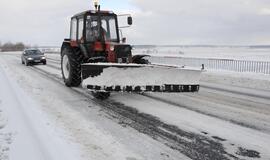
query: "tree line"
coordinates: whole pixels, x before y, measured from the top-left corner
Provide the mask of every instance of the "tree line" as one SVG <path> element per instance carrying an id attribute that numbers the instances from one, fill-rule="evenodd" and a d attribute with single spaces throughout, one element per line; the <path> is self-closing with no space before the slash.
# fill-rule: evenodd
<path id="1" fill-rule="evenodd" d="M 20 42 L 15 43 L 9 42 L 2 44 L 0 41 L 0 51 L 4 52 L 15 51 L 23 51 L 26 47 L 26 45 L 24 43 Z"/>

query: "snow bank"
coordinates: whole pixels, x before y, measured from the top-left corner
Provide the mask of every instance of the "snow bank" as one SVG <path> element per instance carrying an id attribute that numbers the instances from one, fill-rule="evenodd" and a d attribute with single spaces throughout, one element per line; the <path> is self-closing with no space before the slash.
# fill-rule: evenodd
<path id="1" fill-rule="evenodd" d="M 88 78 L 83 81 L 83 85 L 85 86 L 89 84 L 93 85 L 97 85 L 104 86 L 102 85 L 110 86 L 114 86 L 118 85 L 123 86 L 136 86 L 157 85 L 172 84 L 189 85 L 193 85 L 199 84 L 200 76 L 202 71 L 200 70 L 171 67 L 152 65 L 148 66 L 144 65 L 140 67 L 136 67 L 122 68 L 117 67 L 121 64 L 117 64 L 117 66 L 113 66 L 108 68 L 104 68 L 100 76 Z M 99 64 L 102 65 L 108 65 L 106 64 Z M 98 63 L 94 65 L 99 65 Z M 91 65 L 93 64 L 88 64 Z"/>

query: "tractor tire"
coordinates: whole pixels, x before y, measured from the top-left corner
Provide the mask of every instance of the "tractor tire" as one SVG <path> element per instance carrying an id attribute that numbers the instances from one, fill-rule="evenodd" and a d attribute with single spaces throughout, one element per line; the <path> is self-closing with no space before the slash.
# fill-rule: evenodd
<path id="1" fill-rule="evenodd" d="M 81 66 L 83 59 L 83 57 L 79 51 L 76 52 L 75 49 L 69 48 L 71 47 L 67 47 L 65 48 L 64 48 L 61 54 L 61 67 L 62 75 L 65 85 L 69 87 L 77 87 L 81 84 L 82 80 L 81 75 Z"/>

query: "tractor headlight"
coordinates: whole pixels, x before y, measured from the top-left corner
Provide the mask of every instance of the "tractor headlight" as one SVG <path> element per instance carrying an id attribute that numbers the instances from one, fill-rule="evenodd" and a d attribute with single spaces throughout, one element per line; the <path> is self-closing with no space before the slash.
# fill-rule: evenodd
<path id="1" fill-rule="evenodd" d="M 112 44 L 110 47 L 110 51 L 114 51 L 115 48 Z"/>
<path id="2" fill-rule="evenodd" d="M 30 57 L 28 58 L 26 59 L 28 60 L 32 60 L 34 59 Z"/>

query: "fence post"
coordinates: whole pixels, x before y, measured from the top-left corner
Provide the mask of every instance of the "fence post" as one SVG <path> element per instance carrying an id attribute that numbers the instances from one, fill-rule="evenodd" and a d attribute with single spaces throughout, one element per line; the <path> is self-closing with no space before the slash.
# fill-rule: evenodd
<path id="1" fill-rule="evenodd" d="M 263 72 L 262 71 L 262 64 L 263 63 L 259 62 L 259 73 Z"/>
<path id="2" fill-rule="evenodd" d="M 252 67 L 251 68 L 253 69 L 250 71 L 254 73 L 255 71 L 255 62 L 253 61 L 251 62 L 252 64 L 251 63 Z"/>
<path id="3" fill-rule="evenodd" d="M 266 67 L 267 69 L 266 74 L 270 74 L 270 62 L 267 62 L 267 66 Z"/>
<path id="4" fill-rule="evenodd" d="M 266 70 L 266 62 L 263 62 L 263 74 L 267 74 L 264 72 L 266 72 L 265 68 Z"/>

